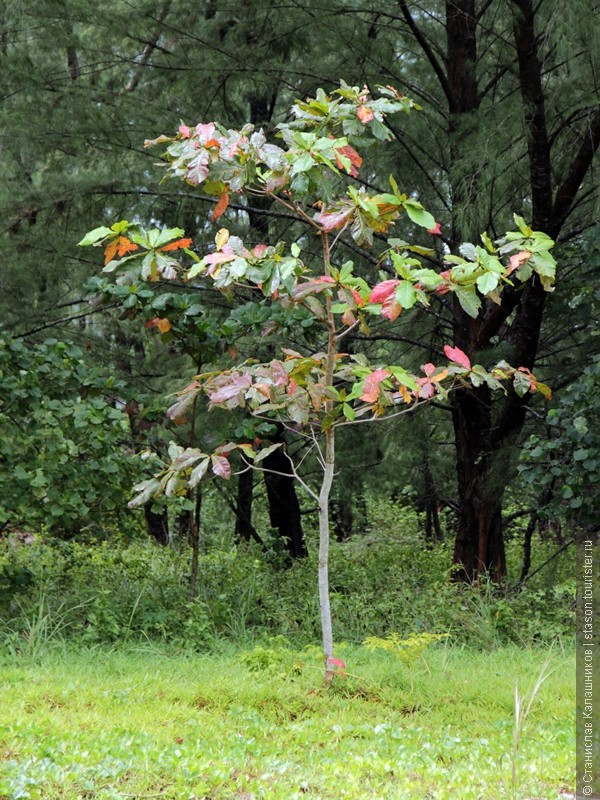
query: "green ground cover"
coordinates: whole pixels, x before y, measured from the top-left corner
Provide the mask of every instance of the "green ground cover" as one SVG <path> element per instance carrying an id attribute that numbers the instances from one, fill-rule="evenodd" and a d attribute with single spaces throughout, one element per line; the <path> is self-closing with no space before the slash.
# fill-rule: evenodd
<path id="1" fill-rule="evenodd" d="M 409 668 L 392 654 L 349 645 L 339 651 L 347 664 L 347 678 L 325 688 L 318 649 L 292 650 L 279 638 L 250 650 L 170 656 L 159 652 L 90 650 L 72 653 L 63 649 L 34 660 L 6 656 L 0 663 L 0 799 L 122 800 L 126 798 L 284 800 L 296 798 L 443 800 L 555 800 L 574 782 L 574 658 L 566 651 L 509 647 L 481 653 L 444 642 L 433 646 Z M 515 682 L 525 704 L 534 695 L 529 716 L 515 723 Z M 538 685 L 548 657 L 547 678 Z"/>

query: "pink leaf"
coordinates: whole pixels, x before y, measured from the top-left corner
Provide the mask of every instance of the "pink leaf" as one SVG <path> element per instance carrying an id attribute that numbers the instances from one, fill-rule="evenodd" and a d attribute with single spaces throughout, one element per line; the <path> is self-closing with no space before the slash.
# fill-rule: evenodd
<path id="1" fill-rule="evenodd" d="M 259 258 L 261 257 L 267 248 L 267 244 L 258 244 L 253 248 L 252 253 L 254 257 Z"/>
<path id="2" fill-rule="evenodd" d="M 428 233 L 435 235 L 441 235 L 441 226 L 439 222 L 436 222 L 435 226 L 427 230 Z"/>
<path id="3" fill-rule="evenodd" d="M 230 375 L 223 375 L 216 379 L 213 385 L 216 384 L 215 390 L 209 393 L 209 399 L 211 404 L 216 405 L 224 405 L 228 410 L 244 404 L 245 394 L 252 384 L 252 380 L 251 375 L 247 372 L 242 375 L 237 372 L 235 372 Z"/>
<path id="4" fill-rule="evenodd" d="M 213 138 L 216 128 L 214 123 L 210 123 L 206 124 L 198 123 L 195 128 L 195 133 L 198 137 L 201 143 L 203 144 Z"/>
<path id="5" fill-rule="evenodd" d="M 390 376 L 390 374 L 387 370 L 381 369 L 377 369 L 365 378 L 363 394 L 361 395 L 360 399 L 368 403 L 375 403 L 379 397 L 380 391 L 379 384 L 384 380 Z"/>
<path id="6" fill-rule="evenodd" d="M 278 360 L 274 360 L 271 364 L 271 374 L 272 380 L 274 385 L 279 387 L 288 385 L 289 380 L 288 375 L 282 362 Z"/>
<path id="7" fill-rule="evenodd" d="M 231 252 L 227 253 L 223 251 L 217 252 L 204 256 L 203 261 L 208 264 L 220 264 L 228 262 L 235 260 L 236 256 L 235 254 Z"/>
<path id="8" fill-rule="evenodd" d="M 187 126 L 183 124 L 179 126 L 178 130 L 181 135 L 185 138 L 190 138 L 191 136 L 191 129 Z"/>
<path id="9" fill-rule="evenodd" d="M 421 368 L 425 373 L 428 377 L 432 375 L 436 368 L 434 364 L 433 364 L 429 362 L 421 366 Z"/>
<path id="10" fill-rule="evenodd" d="M 527 260 L 531 257 L 532 253 L 528 251 L 522 251 L 512 256 L 509 260 L 509 274 L 517 269 L 521 264 L 523 262 Z"/>
<path id="11" fill-rule="evenodd" d="M 462 366 L 467 370 L 471 370 L 471 363 L 469 358 L 462 350 L 457 347 L 451 347 L 448 345 L 444 345 L 444 353 L 449 360 Z"/>
<path id="12" fill-rule="evenodd" d="M 385 302 L 390 296 L 394 294 L 396 288 L 401 281 L 394 279 L 390 280 L 387 280 L 375 286 L 371 292 L 369 299 L 370 304 L 371 303 L 377 304 Z"/>
<path id="13" fill-rule="evenodd" d="M 329 232 L 337 228 L 343 227 L 355 210 L 354 206 L 340 211 L 328 212 L 324 211 L 317 215 L 315 219 L 324 231 Z"/>
<path id="14" fill-rule="evenodd" d="M 211 458 L 213 473 L 219 477 L 228 480 L 231 476 L 231 466 L 227 458 L 223 456 L 212 455 Z"/>

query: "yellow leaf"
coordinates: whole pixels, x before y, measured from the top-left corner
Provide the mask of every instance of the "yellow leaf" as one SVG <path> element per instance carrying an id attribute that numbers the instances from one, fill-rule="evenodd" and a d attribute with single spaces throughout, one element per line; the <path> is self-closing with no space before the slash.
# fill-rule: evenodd
<path id="1" fill-rule="evenodd" d="M 221 250 L 222 248 L 227 242 L 229 238 L 229 232 L 226 228 L 221 228 L 217 233 L 215 237 L 215 241 L 217 248 L 217 250 Z"/>

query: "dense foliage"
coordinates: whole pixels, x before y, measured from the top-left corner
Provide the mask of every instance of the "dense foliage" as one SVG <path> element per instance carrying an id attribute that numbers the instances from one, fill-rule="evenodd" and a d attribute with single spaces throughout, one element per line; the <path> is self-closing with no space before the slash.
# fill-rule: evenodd
<path id="1" fill-rule="evenodd" d="M 123 411 L 124 402 L 118 394 L 122 386 L 85 362 L 82 351 L 74 345 L 50 340 L 31 347 L 21 341 L 2 337 L 0 343 L 0 527 L 12 529 L 49 531 L 64 536 L 79 536 L 88 532 L 104 536 L 111 530 L 127 528 L 129 515 L 126 509 L 129 485 L 140 471 L 133 458 L 133 444 L 127 415 Z"/>

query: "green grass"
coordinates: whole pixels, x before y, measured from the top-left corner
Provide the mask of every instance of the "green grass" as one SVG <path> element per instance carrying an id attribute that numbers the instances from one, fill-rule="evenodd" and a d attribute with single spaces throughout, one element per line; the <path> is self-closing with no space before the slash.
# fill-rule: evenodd
<path id="1" fill-rule="evenodd" d="M 557 651 L 550 655 L 550 673 L 539 689 L 520 736 L 518 751 L 514 750 L 514 712 L 515 680 L 523 698 L 533 691 L 549 653 L 515 648 L 482 653 L 439 644 L 409 669 L 391 654 L 350 646 L 340 651 L 348 666 L 348 677 L 324 688 L 317 649 L 293 652 L 277 641 L 245 654 L 235 651 L 209 656 L 172 656 L 148 652 L 63 652 L 33 660 L 0 660 L 0 798 L 82 799 L 113 800 L 128 798 L 287 800 L 298 798 L 442 800 L 554 800 L 574 782 L 574 657 Z"/>

